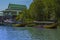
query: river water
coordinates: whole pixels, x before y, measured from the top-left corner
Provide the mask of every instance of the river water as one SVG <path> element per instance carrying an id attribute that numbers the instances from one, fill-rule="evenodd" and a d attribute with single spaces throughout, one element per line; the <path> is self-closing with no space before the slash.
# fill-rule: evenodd
<path id="1" fill-rule="evenodd" d="M 4 26 L 0 26 L 0 40 L 60 40 L 60 29 L 46 29 L 40 28 L 42 29 L 38 28 L 40 29 L 36 28 L 30 28 L 18 27 L 12 27 Z"/>

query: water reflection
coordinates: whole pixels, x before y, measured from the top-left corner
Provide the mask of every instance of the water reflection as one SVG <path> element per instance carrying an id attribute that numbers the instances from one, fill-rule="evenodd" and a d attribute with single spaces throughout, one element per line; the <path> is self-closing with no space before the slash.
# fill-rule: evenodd
<path id="1" fill-rule="evenodd" d="M 0 27 L 0 40 L 31 40 L 31 38 L 30 34 L 28 30 L 17 30 L 13 28 L 9 27 Z M 14 30 L 13 31 L 13 29 L 14 29 Z"/>
<path id="2" fill-rule="evenodd" d="M 34 28 L 30 31 L 32 35 L 32 40 L 60 40 L 60 33 L 59 35 L 60 31 L 59 33 L 60 29 L 40 29 L 36 30 L 36 27 L 34 31 Z"/>
<path id="3" fill-rule="evenodd" d="M 17 28 L 9 27 L 5 26 L 7 27 L 5 27 L 1 26 L 0 29 L 0 40 L 59 40 L 60 38 L 59 39 L 60 35 L 59 36 L 60 32 L 56 29 L 39 29 L 37 30 L 33 28 L 31 29 L 21 28 L 15 27 Z"/>

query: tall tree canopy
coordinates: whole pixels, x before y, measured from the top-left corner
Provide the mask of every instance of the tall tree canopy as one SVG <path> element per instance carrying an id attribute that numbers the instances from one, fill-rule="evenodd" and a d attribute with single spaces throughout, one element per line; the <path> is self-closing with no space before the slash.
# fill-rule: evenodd
<path id="1" fill-rule="evenodd" d="M 57 5 L 57 11 L 56 9 L 57 17 L 60 18 L 60 0 L 56 0 L 57 4 L 56 7 Z"/>
<path id="2" fill-rule="evenodd" d="M 55 15 L 56 11 L 55 13 L 56 9 L 56 1 L 54 0 L 33 0 L 32 4 L 30 6 L 30 14 L 32 15 L 32 19 L 33 18 L 36 20 L 45 20 L 54 19 L 55 17 Z"/>

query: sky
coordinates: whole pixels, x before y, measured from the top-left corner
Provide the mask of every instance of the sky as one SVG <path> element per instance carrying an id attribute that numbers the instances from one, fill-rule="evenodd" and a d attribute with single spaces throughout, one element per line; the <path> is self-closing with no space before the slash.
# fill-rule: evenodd
<path id="1" fill-rule="evenodd" d="M 31 5 L 32 0 L 0 0 L 0 12 L 2 10 L 6 10 L 4 9 L 8 8 L 9 3 L 12 4 L 18 4 L 25 5 L 29 8 L 30 3 Z"/>

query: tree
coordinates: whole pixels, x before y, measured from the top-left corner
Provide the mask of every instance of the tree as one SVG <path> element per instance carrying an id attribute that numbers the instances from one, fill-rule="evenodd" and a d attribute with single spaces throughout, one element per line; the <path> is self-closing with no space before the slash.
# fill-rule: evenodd
<path id="1" fill-rule="evenodd" d="M 43 20 L 43 17 L 44 11 L 43 8 L 44 10 L 44 5 L 41 0 L 41 2 L 39 1 L 34 2 L 36 1 L 34 1 L 30 6 L 30 14 L 32 15 L 33 19 L 38 20 Z"/>
<path id="2" fill-rule="evenodd" d="M 56 13 L 58 14 L 56 14 L 59 19 L 60 17 L 60 0 L 56 0 L 57 5 L 56 6 Z"/>
<path id="3" fill-rule="evenodd" d="M 33 0 L 32 4 L 30 6 L 30 13 L 35 20 L 49 20 L 55 18 L 55 15 L 56 11 L 55 13 L 56 8 L 56 4 L 55 0 Z"/>

